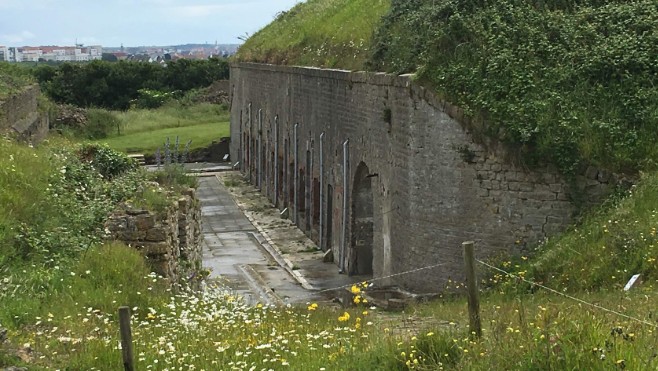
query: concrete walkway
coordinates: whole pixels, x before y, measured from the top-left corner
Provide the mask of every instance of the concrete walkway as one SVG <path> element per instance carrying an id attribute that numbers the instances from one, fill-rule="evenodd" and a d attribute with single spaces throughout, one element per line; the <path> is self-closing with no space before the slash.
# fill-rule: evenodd
<path id="1" fill-rule="evenodd" d="M 322 252 L 313 254 L 293 248 L 289 241 L 303 240 L 305 246 L 314 244 L 287 220 L 279 220 L 280 224 L 289 224 L 288 228 L 280 229 L 273 227 L 272 219 L 267 219 L 266 214 L 278 215 L 278 211 L 253 187 L 243 182 L 240 193 L 233 189 L 233 194 L 224 186 L 222 178 L 218 172 L 199 173 L 199 187 L 197 193 L 201 202 L 203 243 L 203 265 L 211 270 L 210 279 L 219 282 L 245 297 L 250 303 L 286 304 L 305 303 L 313 301 L 331 301 L 339 297 L 344 300 L 346 291 L 344 287 L 363 280 L 363 277 L 351 277 L 338 273 L 338 268 L 335 264 L 322 262 Z M 260 198 L 261 205 L 268 205 L 269 210 L 262 213 L 246 210 L 246 199 Z M 221 172 L 222 176 L 229 175 L 232 179 L 239 178 L 239 172 Z M 290 238 L 280 238 L 281 233 L 287 234 Z"/>
<path id="2" fill-rule="evenodd" d="M 267 236 L 257 229 L 237 205 L 233 197 L 214 174 L 209 173 L 199 177 L 198 195 L 202 206 L 203 266 L 211 270 L 210 279 L 228 287 L 244 297 L 252 304 L 259 302 L 271 304 L 303 303 L 328 299 L 327 295 L 317 293 L 319 288 L 313 287 L 298 273 L 291 271 L 278 251 L 267 242 Z M 327 284 L 340 284 L 344 282 L 340 280 L 328 279 Z M 333 271 L 337 271 L 334 265 L 320 262 L 315 264 L 325 264 Z"/>

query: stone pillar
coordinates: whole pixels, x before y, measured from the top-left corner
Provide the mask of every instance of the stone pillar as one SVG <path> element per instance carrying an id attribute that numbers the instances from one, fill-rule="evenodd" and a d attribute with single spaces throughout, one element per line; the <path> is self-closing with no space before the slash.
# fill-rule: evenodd
<path id="1" fill-rule="evenodd" d="M 324 140 L 325 134 L 323 131 L 320 135 L 319 146 L 319 175 L 320 191 L 319 218 L 319 246 L 321 250 L 324 250 L 324 239 L 325 219 L 324 212 L 325 214 L 324 191 Z"/>
<path id="2" fill-rule="evenodd" d="M 342 272 L 346 272 L 347 235 L 347 231 L 349 214 L 349 147 L 349 139 L 343 143 L 343 212 L 342 219 L 341 240 L 339 262 L 339 267 Z"/>
<path id="3" fill-rule="evenodd" d="M 279 191 L 278 187 L 279 179 L 279 159 L 278 161 L 279 153 L 279 128 L 278 115 L 276 115 L 274 123 L 274 172 L 273 176 L 274 180 L 273 205 L 278 206 L 278 195 Z"/>
<path id="4" fill-rule="evenodd" d="M 299 192 L 298 188 L 299 176 L 298 139 L 298 129 L 299 125 L 297 122 L 294 127 L 294 167 L 293 165 L 294 173 L 293 175 L 294 179 L 293 190 L 294 188 L 293 213 L 290 214 L 293 215 L 293 222 L 296 224 L 298 221 L 298 210 Z"/>
<path id="5" fill-rule="evenodd" d="M 263 145 L 262 143 L 263 141 L 262 136 L 263 138 L 262 132 L 263 128 L 262 127 L 262 109 L 258 109 L 258 124 L 257 157 L 258 155 L 257 164 L 257 186 L 259 190 L 262 190 L 262 162 L 263 148 L 262 150 Z"/>

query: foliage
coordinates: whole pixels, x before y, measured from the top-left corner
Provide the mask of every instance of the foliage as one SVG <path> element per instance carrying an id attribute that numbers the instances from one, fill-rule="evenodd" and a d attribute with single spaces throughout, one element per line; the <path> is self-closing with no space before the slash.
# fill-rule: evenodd
<path id="1" fill-rule="evenodd" d="M 173 98 L 176 92 L 164 92 L 156 90 L 146 89 L 138 89 L 138 97 L 131 103 L 135 108 L 142 109 L 152 109 L 160 107 Z"/>
<path id="2" fill-rule="evenodd" d="M 115 204 L 132 196 L 139 188 L 145 176 L 134 172 L 134 164 L 123 156 L 103 146 L 85 145 L 78 147 L 65 142 L 50 143 L 34 149 L 3 140 L 0 144 L 0 152 L 10 160 L 0 166 L 0 197 L 2 201 L 0 208 L 0 263 L 15 260 L 48 261 L 59 257 L 72 256 L 100 241 L 103 223 Z"/>
<path id="3" fill-rule="evenodd" d="M 129 158 L 124 154 L 110 148 L 106 145 L 91 143 L 86 143 L 81 145 L 78 151 L 78 155 L 82 160 L 86 161 L 94 167 L 104 178 L 111 179 L 128 171 L 132 171 L 137 168 L 137 164 L 133 159 Z"/>
<path id="4" fill-rule="evenodd" d="M 389 9 L 390 0 L 310 0 L 299 4 L 286 12 L 281 12 L 273 22 L 246 40 L 234 58 L 239 61 L 297 65 L 308 65 L 326 67 L 339 67 L 349 69 L 359 69 L 368 57 L 372 34 L 378 24 L 379 18 Z"/>
<path id="5" fill-rule="evenodd" d="M 530 164 L 545 159 L 557 165 L 566 174 L 572 173 L 582 161 L 615 171 L 631 171 L 654 168 L 658 157 L 656 149 L 658 113 L 658 59 L 658 34 L 654 25 L 658 22 L 658 9 L 653 1 L 645 0 L 629 2 L 618 0 L 548 1 L 534 2 L 511 0 L 489 2 L 468 0 L 416 1 L 395 1 L 377 33 L 375 51 L 369 67 L 400 73 L 418 71 L 418 78 L 432 85 L 443 95 L 471 115 L 486 121 L 486 133 L 518 148 Z"/>
<path id="6" fill-rule="evenodd" d="M 125 110 L 129 108 L 131 102 L 140 98 L 140 90 L 149 91 L 160 91 L 164 93 L 171 93 L 175 91 L 185 91 L 210 85 L 214 80 L 228 79 L 228 61 L 221 59 L 212 58 L 208 60 L 182 60 L 170 62 L 164 67 L 157 64 L 124 61 L 116 63 L 104 61 L 95 61 L 85 64 L 65 63 L 57 67 L 46 65 L 39 66 L 33 70 L 33 74 L 38 80 L 43 90 L 50 98 L 59 103 L 72 104 L 81 107 L 99 107 L 115 110 Z"/>
<path id="7" fill-rule="evenodd" d="M 14 64 L 11 64 L 7 62 L 0 62 L 0 101 L 6 97 L 19 91 L 23 88 L 31 84 L 34 80 L 30 74 L 29 71 Z"/>

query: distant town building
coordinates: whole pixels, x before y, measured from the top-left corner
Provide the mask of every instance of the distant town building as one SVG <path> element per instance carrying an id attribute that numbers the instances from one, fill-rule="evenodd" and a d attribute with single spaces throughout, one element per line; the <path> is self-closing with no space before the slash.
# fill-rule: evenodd
<path id="1" fill-rule="evenodd" d="M 18 47 L 6 47 L 0 46 L 0 61 L 15 62 L 32 62 L 47 61 L 70 62 L 82 62 L 102 59 L 103 48 L 99 45 L 91 46 L 86 47 L 82 45 L 75 46 L 40 46 L 34 47 L 30 46 Z"/>

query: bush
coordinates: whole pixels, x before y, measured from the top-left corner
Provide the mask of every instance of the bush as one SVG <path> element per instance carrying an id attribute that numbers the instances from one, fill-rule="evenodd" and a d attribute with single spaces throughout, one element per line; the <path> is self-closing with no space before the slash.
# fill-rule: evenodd
<path id="1" fill-rule="evenodd" d="M 165 92 L 156 90 L 144 89 L 140 89 L 138 92 L 138 97 L 131 104 L 136 108 L 143 109 L 154 109 L 160 107 L 166 103 L 174 97 L 175 92 Z"/>
<path id="2" fill-rule="evenodd" d="M 112 131 L 120 132 L 121 122 L 113 113 L 103 109 L 89 109 L 87 115 L 88 119 L 87 124 L 79 134 L 77 135 L 89 140 L 107 138 Z"/>
<path id="3" fill-rule="evenodd" d="M 128 171 L 135 170 L 138 165 L 136 161 L 128 157 L 122 153 L 112 149 L 106 145 L 95 143 L 87 143 L 82 145 L 78 151 L 78 155 L 82 160 L 87 162 L 93 166 L 102 176 L 108 179 L 111 179 Z"/>

